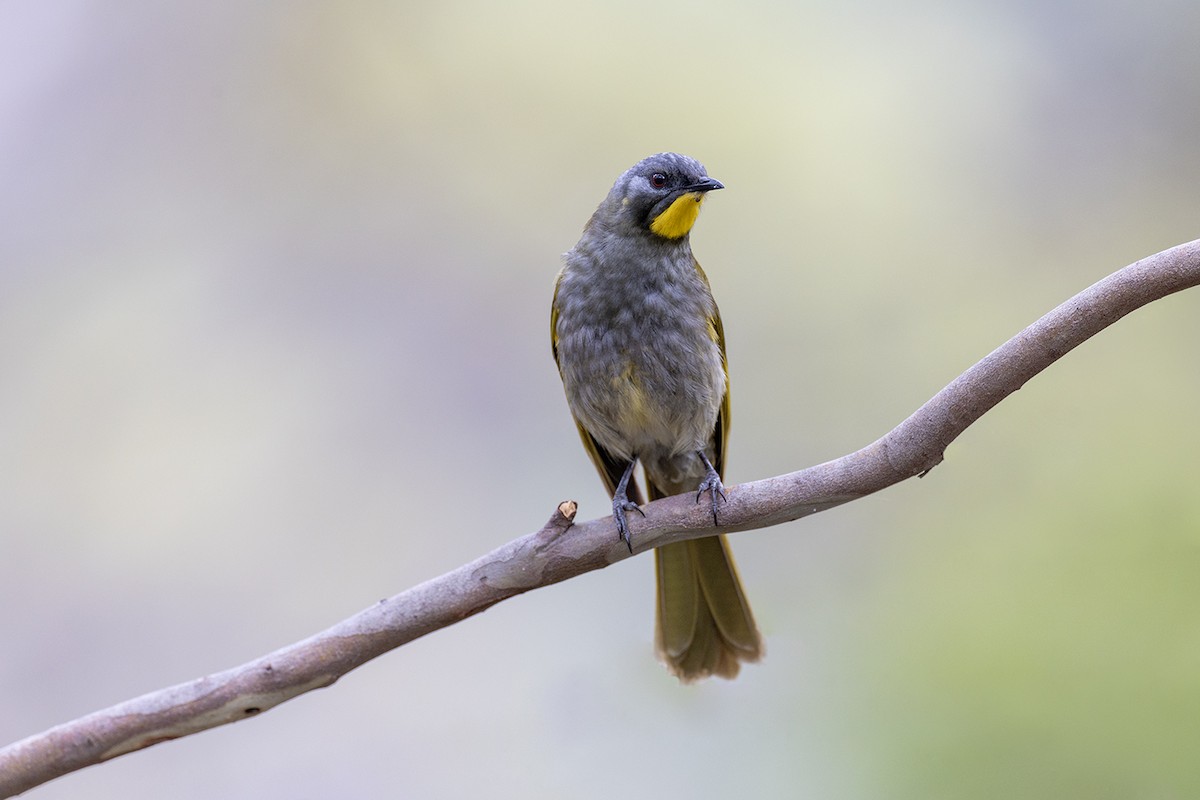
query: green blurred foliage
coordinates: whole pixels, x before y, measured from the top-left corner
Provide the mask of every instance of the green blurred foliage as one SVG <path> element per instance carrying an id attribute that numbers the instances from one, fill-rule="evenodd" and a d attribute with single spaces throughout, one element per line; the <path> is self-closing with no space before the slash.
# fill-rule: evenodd
<path id="1" fill-rule="evenodd" d="M 735 392 L 729 480 L 761 478 L 839 456 L 880 436 L 961 371 L 1058 302 L 1124 264 L 1196 236 L 1200 207 L 1200 16 L 1190 4 L 970 3 L 272 3 L 179 5 L 18 0 L 0 5 L 0 635 L 0 740 L 11 741 L 116 701 L 248 660 L 538 527 L 560 499 L 577 498 L 587 519 L 608 506 L 574 433 L 548 351 L 548 304 L 557 263 L 617 174 L 645 154 L 671 148 L 699 157 L 729 187 L 709 201 L 693 240 L 723 309 Z M 37 797 L 608 796 L 1166 798 L 1200 795 L 1194 752 L 1200 720 L 1200 496 L 1197 492 L 1200 300 L 1186 292 L 1134 314 L 1052 367 L 970 429 L 928 477 L 802 522 L 734 539 L 740 565 L 768 641 L 768 659 L 733 682 L 679 688 L 651 658 L 652 578 L 645 558 L 523 597 L 376 661 L 336 685 L 247 722 L 129 756 L 38 789 Z"/>

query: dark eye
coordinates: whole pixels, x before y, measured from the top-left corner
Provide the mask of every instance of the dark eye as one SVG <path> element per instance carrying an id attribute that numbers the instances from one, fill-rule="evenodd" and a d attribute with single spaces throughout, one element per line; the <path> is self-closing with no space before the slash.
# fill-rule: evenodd
<path id="1" fill-rule="evenodd" d="M 667 176 L 663 173 L 654 173 L 650 178 L 650 183 L 655 188 L 664 188 L 667 184 Z"/>

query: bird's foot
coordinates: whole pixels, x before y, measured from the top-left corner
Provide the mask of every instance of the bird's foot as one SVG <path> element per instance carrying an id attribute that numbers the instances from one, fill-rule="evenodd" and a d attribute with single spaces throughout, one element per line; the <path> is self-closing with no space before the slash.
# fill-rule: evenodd
<path id="1" fill-rule="evenodd" d="M 624 541 L 632 554 L 631 534 L 626 517 L 626 511 L 636 511 L 645 518 L 645 513 L 637 504 L 629 501 L 623 492 L 613 498 L 612 508 L 620 539 Z"/>
<path id="2" fill-rule="evenodd" d="M 703 451 L 697 451 L 706 468 L 706 475 L 698 488 L 695 501 L 699 503 L 701 497 L 706 491 L 711 493 L 711 508 L 714 524 L 718 524 L 718 506 L 720 501 L 727 499 L 721 478 Z"/>

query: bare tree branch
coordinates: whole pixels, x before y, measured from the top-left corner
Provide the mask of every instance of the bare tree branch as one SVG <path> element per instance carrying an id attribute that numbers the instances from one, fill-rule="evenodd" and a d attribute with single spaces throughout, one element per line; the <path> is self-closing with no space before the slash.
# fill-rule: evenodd
<path id="1" fill-rule="evenodd" d="M 78 769 L 164 741 L 254 716 L 302 693 L 329 685 L 363 663 L 430 632 L 451 625 L 512 596 L 599 569 L 629 556 L 607 517 L 572 526 L 576 504 L 564 501 L 540 531 L 521 537 L 464 566 L 391 597 L 322 632 L 246 664 L 142 696 L 58 726 L 0 749 L 0 796 L 11 796 Z M 646 507 L 646 519 L 634 518 L 634 548 L 639 553 L 668 542 L 727 532 L 761 528 L 806 516 L 873 493 L 907 478 L 928 472 L 941 461 L 945 448 L 974 421 L 1064 354 L 1133 310 L 1172 293 L 1200 284 L 1200 239 L 1141 260 L 1113 274 L 1066 301 L 967 370 L 888 434 L 857 452 L 804 470 L 729 488 L 718 529 L 711 526 L 711 513 L 684 495 L 657 501 Z"/>

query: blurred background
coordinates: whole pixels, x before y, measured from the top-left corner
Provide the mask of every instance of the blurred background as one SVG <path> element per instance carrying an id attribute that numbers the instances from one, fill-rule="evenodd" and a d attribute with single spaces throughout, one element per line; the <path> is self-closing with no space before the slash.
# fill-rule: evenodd
<path id="1" fill-rule="evenodd" d="M 711 197 L 692 239 L 723 310 L 735 398 L 727 484 L 765 477 L 838 457 L 881 436 L 963 370 L 1059 302 L 1127 263 L 1200 235 L 1200 14 L 1191 0 L 1132 5 L 1067 2 L 592 2 L 118 3 L 16 0 L 0 4 L 0 744 L 120 701 L 248 661 L 540 527 L 560 499 L 578 499 L 583 520 L 607 514 L 607 498 L 574 433 L 548 346 L 549 297 L 559 262 L 616 176 L 646 154 L 671 149 L 697 156 L 729 189 Z M 768 658 L 735 680 L 680 688 L 652 658 L 652 561 L 644 556 L 514 600 L 376 660 L 337 683 L 246 722 L 151 748 L 52 782 L 31 798 L 236 798 L 417 797 L 1174 798 L 1200 795 L 1200 495 L 1198 491 L 1200 294 L 1187 292 L 1147 307 L 1078 349 L 970 428 L 930 475 L 814 518 L 734 538 L 739 564 L 767 640 Z"/>

